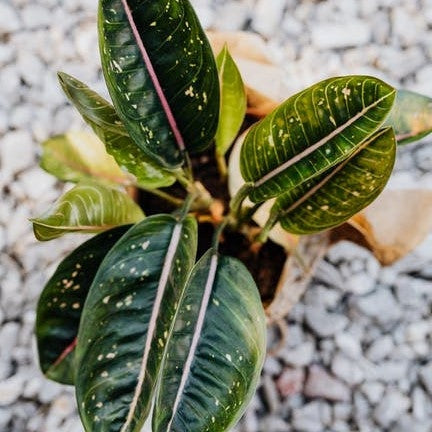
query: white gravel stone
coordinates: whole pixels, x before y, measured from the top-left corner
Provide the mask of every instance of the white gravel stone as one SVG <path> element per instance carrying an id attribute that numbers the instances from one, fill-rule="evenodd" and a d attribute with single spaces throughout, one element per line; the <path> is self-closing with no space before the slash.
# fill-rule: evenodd
<path id="1" fill-rule="evenodd" d="M 371 30 L 369 26 L 366 22 L 358 20 L 353 20 L 346 24 L 328 23 L 330 24 L 318 24 L 312 28 L 312 43 L 319 49 L 338 49 L 348 47 L 364 45 L 371 40 Z"/>
<path id="2" fill-rule="evenodd" d="M 416 162 L 417 166 L 423 170 L 428 171 L 432 171 L 432 152 L 429 146 L 422 146 L 414 153 L 416 160 Z"/>
<path id="3" fill-rule="evenodd" d="M 307 378 L 304 391 L 305 396 L 312 398 L 323 398 L 332 401 L 346 402 L 350 400 L 350 390 L 347 385 L 329 374 L 325 369 L 318 365 L 314 365 L 309 368 L 308 378 Z"/>
<path id="4" fill-rule="evenodd" d="M 28 4 L 22 9 L 21 15 L 24 25 L 29 29 L 34 29 L 40 27 L 47 26 L 51 23 L 50 18 L 50 11 L 46 9 L 46 8 L 39 4 Z"/>
<path id="5" fill-rule="evenodd" d="M 379 379 L 385 382 L 395 382 L 403 379 L 407 376 L 408 370 L 408 362 L 405 360 L 399 360 L 397 361 L 388 361 L 380 363 L 377 370 L 378 375 Z"/>
<path id="6" fill-rule="evenodd" d="M 383 287 L 379 287 L 375 292 L 364 297 L 359 298 L 356 302 L 356 305 L 361 312 L 367 316 L 376 319 L 376 321 L 382 324 L 385 324 L 396 321 L 401 317 L 401 309 L 395 298 L 389 289 Z"/>
<path id="7" fill-rule="evenodd" d="M 8 2 L 0 2 L 0 35 L 12 32 L 17 30 L 20 28 L 20 24 L 17 12 Z"/>
<path id="8" fill-rule="evenodd" d="M 422 49 L 417 46 L 410 47 L 404 51 L 400 51 L 394 47 L 383 48 L 380 56 L 377 60 L 378 66 L 386 71 L 395 78 L 399 80 L 417 71 L 417 69 L 424 65 L 425 58 Z"/>
<path id="9" fill-rule="evenodd" d="M 347 280 L 346 289 L 347 291 L 357 295 L 362 295 L 367 294 L 374 290 L 376 283 L 374 279 L 372 278 L 370 274 L 366 273 L 359 273 L 353 275 Z"/>
<path id="10" fill-rule="evenodd" d="M 334 335 L 345 329 L 348 324 L 348 319 L 344 316 L 336 313 L 332 313 L 327 311 L 322 307 L 316 306 L 307 306 L 305 312 L 305 316 L 307 324 L 312 328 L 315 333 L 322 337 L 326 337 Z"/>
<path id="11" fill-rule="evenodd" d="M 23 378 L 19 375 L 15 375 L 1 382 L 0 383 L 0 406 L 6 406 L 10 405 L 16 401 L 20 395 L 22 390 L 23 382 Z"/>
<path id="12" fill-rule="evenodd" d="M 394 342 L 390 336 L 387 335 L 375 340 L 366 352 L 366 355 L 369 360 L 376 362 L 382 360 L 391 354 L 394 348 Z"/>
<path id="13" fill-rule="evenodd" d="M 405 432 L 409 431 L 422 432 L 430 432 L 432 425 L 432 421 L 419 421 L 415 419 L 408 415 L 404 415 L 397 423 L 391 432 Z"/>
<path id="14" fill-rule="evenodd" d="M 344 355 L 338 352 L 334 357 L 331 366 L 332 373 L 336 376 L 340 378 L 350 385 L 356 385 L 362 382 L 364 378 L 364 374 L 361 368 L 354 362 L 349 359 Z"/>
<path id="15" fill-rule="evenodd" d="M 265 373 L 275 376 L 280 374 L 282 370 L 282 367 L 280 363 L 273 357 L 267 357 L 265 361 L 263 369 Z"/>
<path id="16" fill-rule="evenodd" d="M 307 365 L 312 361 L 315 349 L 314 343 L 308 341 L 303 343 L 299 345 L 294 348 L 285 348 L 280 352 L 279 356 L 283 359 L 286 364 L 296 367 L 299 367 Z"/>
<path id="17" fill-rule="evenodd" d="M 400 44 L 405 47 L 416 43 L 420 39 L 421 39 L 426 28 L 426 23 L 424 17 L 415 10 L 413 14 L 409 10 L 402 8 L 394 8 L 392 12 L 392 20 L 393 30 L 399 39 Z"/>
<path id="18" fill-rule="evenodd" d="M 311 402 L 302 407 L 293 411 L 293 420 L 292 424 L 295 429 L 300 430 L 306 432 L 322 432 L 321 412 L 322 408 L 320 402 Z"/>
<path id="19" fill-rule="evenodd" d="M 305 378 L 305 374 L 303 369 L 299 368 L 285 368 L 282 373 L 278 378 L 276 382 L 277 387 L 282 397 L 291 396 L 295 394 L 300 393 L 303 388 Z"/>
<path id="20" fill-rule="evenodd" d="M 432 395 L 432 361 L 425 366 L 420 369 L 419 376 L 423 384 L 431 397 Z"/>
<path id="21" fill-rule="evenodd" d="M 248 18 L 248 16 L 251 10 L 247 3 L 237 2 L 229 2 L 222 6 L 215 18 L 215 26 L 221 30 L 227 31 L 231 31 L 243 26 Z"/>
<path id="22" fill-rule="evenodd" d="M 360 357 L 362 353 L 361 345 L 359 339 L 355 337 L 349 333 L 345 332 L 346 333 L 340 333 L 335 336 L 335 342 L 337 347 L 345 354 L 352 359 L 356 359 Z"/>
<path id="23" fill-rule="evenodd" d="M 34 160 L 34 144 L 30 135 L 24 131 L 14 131 L 16 132 L 11 132 L 5 135 L 2 140 L 2 144 L 0 147 L 0 156 L 1 168 L 4 174 L 11 176 L 32 165 Z"/>
<path id="24" fill-rule="evenodd" d="M 428 337 L 432 332 L 432 320 L 423 320 L 421 321 L 415 322 L 407 326 L 406 331 L 406 340 L 409 342 L 415 342 L 422 341 Z"/>
<path id="25" fill-rule="evenodd" d="M 432 402 L 430 398 L 421 387 L 418 386 L 413 389 L 412 395 L 412 411 L 413 417 L 419 420 L 426 420 L 431 410 Z"/>
<path id="26" fill-rule="evenodd" d="M 409 398 L 400 392 L 396 389 L 389 389 L 385 394 L 381 401 L 376 408 L 373 414 L 374 418 L 378 423 L 381 427 L 387 428 L 399 418 L 402 414 L 408 410 L 410 406 L 410 402 Z"/>
<path id="27" fill-rule="evenodd" d="M 258 0 L 253 10 L 253 21 L 252 25 L 254 29 L 265 36 L 269 37 L 276 33 L 280 26 L 281 21 L 283 16 L 283 12 L 285 5 L 285 0 L 273 0 L 270 8 L 267 0 Z"/>
<path id="28" fill-rule="evenodd" d="M 12 350 L 16 344 L 18 337 L 20 326 L 17 322 L 11 321 L 11 322 L 4 323 L 0 329 L 0 337 L 1 343 L 0 350 L 0 354 L 2 361 L 7 361 L 10 357 Z"/>
<path id="29" fill-rule="evenodd" d="M 366 382 L 361 385 L 361 390 L 362 392 L 366 397 L 370 403 L 374 405 L 378 403 L 381 399 L 385 389 L 385 387 L 382 383 L 378 382 L 371 381 L 367 382 Z"/>

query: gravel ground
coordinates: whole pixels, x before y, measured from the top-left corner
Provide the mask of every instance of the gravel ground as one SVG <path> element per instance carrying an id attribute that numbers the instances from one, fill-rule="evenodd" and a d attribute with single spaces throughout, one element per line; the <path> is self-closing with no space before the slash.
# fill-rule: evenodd
<path id="1" fill-rule="evenodd" d="M 260 389 L 237 431 L 242 432 L 401 431 L 432 432 L 432 237 L 416 251 L 392 267 L 382 268 L 368 252 L 346 242 L 334 247 L 319 267 L 315 279 L 301 303 L 296 306 L 288 321 L 289 337 L 283 348 L 267 359 Z M 62 256 L 83 239 L 71 237 L 39 245 L 33 238 L 28 218 L 37 214 L 57 198 L 63 187 L 37 167 L 38 143 L 54 134 L 83 127 L 82 123 L 58 89 L 55 72 L 64 69 L 104 93 L 99 66 L 95 26 L 96 2 L 88 0 L 1 0 L 0 5 L 0 183 L 1 187 L 0 212 L 0 430 L 7 432 L 78 432 L 82 430 L 76 414 L 73 391 L 43 379 L 36 364 L 33 334 L 36 300 L 44 283 Z M 366 73 L 382 77 L 391 83 L 432 95 L 432 0 L 258 0 L 224 1 L 195 0 L 195 5 L 205 26 L 220 29 L 251 29 L 265 36 L 285 69 L 287 82 L 295 91 L 327 76 L 351 73 Z M 417 184 L 432 188 L 432 148 L 427 141 L 400 152 L 397 172 L 393 181 L 399 184 Z M 269 330 L 270 349 L 278 344 L 277 328 Z"/>

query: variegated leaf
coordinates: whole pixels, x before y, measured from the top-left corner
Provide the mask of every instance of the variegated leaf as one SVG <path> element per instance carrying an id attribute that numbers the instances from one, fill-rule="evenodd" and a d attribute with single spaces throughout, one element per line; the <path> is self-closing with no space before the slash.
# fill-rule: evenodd
<path id="1" fill-rule="evenodd" d="M 394 166 L 396 151 L 396 143 L 393 128 L 385 128 L 378 132 L 361 146 L 353 156 L 313 180 L 303 184 L 280 196 L 276 201 L 272 209 L 272 214 L 276 214 L 283 228 L 289 232 L 296 234 L 313 234 L 340 225 L 371 203 L 381 192 L 388 181 Z"/>
<path id="2" fill-rule="evenodd" d="M 60 72 L 58 75 L 60 83 L 65 93 L 80 113 L 85 121 L 90 125 L 96 134 L 102 141 L 105 144 L 106 150 L 117 162 L 122 167 L 136 178 L 138 185 L 144 188 L 154 188 L 170 186 L 175 182 L 175 177 L 170 173 L 150 161 L 148 157 L 135 143 L 129 136 L 125 128 L 112 105 L 99 95 L 83 83 L 67 74 Z"/>
<path id="3" fill-rule="evenodd" d="M 399 90 L 396 99 L 394 106 L 386 123 L 395 129 L 397 139 L 399 144 L 407 144 L 418 140 L 426 136 L 432 132 L 432 98 L 413 92 L 405 90 Z"/>
<path id="4" fill-rule="evenodd" d="M 99 30 L 102 64 L 106 82 L 116 110 L 132 138 L 141 149 L 158 164 L 171 169 L 181 166 L 183 162 L 183 150 L 197 152 L 207 148 L 213 139 L 217 128 L 219 109 L 219 88 L 216 64 L 205 34 L 188 0 L 99 0 Z"/>
<path id="5" fill-rule="evenodd" d="M 133 178 L 121 170 L 112 156 L 107 153 L 102 142 L 92 133 L 86 132 L 70 132 L 64 135 L 60 135 L 49 139 L 42 144 L 42 154 L 40 165 L 44 170 L 64 181 L 79 182 L 83 180 L 94 180 L 112 185 L 119 184 L 126 186 L 133 182 Z"/>
<path id="6" fill-rule="evenodd" d="M 239 419 L 255 392 L 264 358 L 266 345 L 266 329 L 264 312 L 256 285 L 247 269 L 237 259 L 221 256 L 213 250 L 209 250 L 196 265 L 187 285 L 176 315 L 161 372 L 161 380 L 153 418 L 153 432 L 200 432 L 204 431 L 215 432 L 229 431 Z"/>
<path id="7" fill-rule="evenodd" d="M 93 182 L 81 182 L 62 196 L 47 213 L 37 218 L 32 219 L 35 236 L 38 240 L 45 241 L 59 237 L 67 233 L 74 232 L 94 233 L 104 231 L 120 225 L 130 224 L 140 221 L 144 216 L 142 210 L 128 195 L 116 189 Z"/>
<path id="8" fill-rule="evenodd" d="M 244 179 L 251 184 L 252 189 L 249 196 L 256 203 L 279 195 L 301 185 L 326 171 L 344 160 L 358 148 L 385 120 L 392 107 L 396 92 L 392 87 L 376 78 L 361 76 L 348 76 L 328 79 L 313 86 L 290 98 L 278 108 L 251 129 L 246 138 L 241 151 L 241 172 Z"/>
<path id="9" fill-rule="evenodd" d="M 36 329 L 35 327 L 41 369 L 47 377 L 55 381 L 66 384 L 74 385 L 75 367 L 74 363 L 76 339 L 83 306 L 89 290 L 100 264 L 110 249 L 130 227 L 129 225 L 115 228 L 100 234 L 87 241 L 71 253 L 60 263 L 55 272 L 46 285 L 39 299 L 37 310 Z"/>
<path id="10" fill-rule="evenodd" d="M 79 372 L 76 378 L 76 390 L 80 413 L 86 432 L 124 432 L 139 431 L 150 409 L 157 383 L 158 375 L 170 330 L 187 278 L 194 262 L 197 246 L 197 228 L 195 220 L 191 216 L 181 221 L 170 215 L 157 215 L 148 218 L 133 227 L 111 250 L 102 263 L 91 288 L 85 305 L 80 326 L 76 351 Z"/>

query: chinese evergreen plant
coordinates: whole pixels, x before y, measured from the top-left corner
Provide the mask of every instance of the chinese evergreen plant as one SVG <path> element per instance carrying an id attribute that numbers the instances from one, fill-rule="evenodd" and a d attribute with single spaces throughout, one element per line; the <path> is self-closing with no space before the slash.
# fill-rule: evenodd
<path id="1" fill-rule="evenodd" d="M 293 96 L 249 130 L 241 148 L 239 168 L 245 184 L 228 204 L 215 199 L 194 176 L 191 159 L 213 146 L 223 186 L 228 175 L 225 158 L 245 119 L 246 93 L 238 70 L 226 46 L 215 60 L 205 34 L 188 0 L 99 0 L 99 42 L 104 76 L 113 105 L 73 77 L 59 72 L 62 89 L 96 135 L 83 132 L 54 137 L 43 144 L 42 167 L 62 180 L 77 183 L 44 215 L 33 220 L 35 236 L 44 242 L 70 232 L 98 233 L 64 259 L 46 285 L 38 305 L 36 329 L 41 367 L 48 378 L 75 386 L 79 411 L 86 431 L 139 432 L 151 412 L 152 431 L 228 431 L 239 420 L 256 388 L 266 350 L 266 321 L 257 286 L 246 267 L 239 260 L 219 254 L 218 245 L 224 230 L 228 240 L 231 231 L 247 231 L 254 213 L 267 200 L 274 200 L 267 222 L 255 239 L 256 245 L 265 242 L 271 229 L 279 222 L 288 233 L 307 235 L 340 225 L 373 201 L 385 187 L 394 166 L 397 142 L 395 128 L 400 142 L 415 140 L 429 131 L 413 131 L 404 111 L 418 109 L 422 96 L 401 92 L 392 111 L 397 91 L 379 79 L 366 76 L 350 76 L 327 79 Z M 131 187 L 146 190 L 177 208 L 172 214 L 158 214 L 147 217 L 128 192 Z M 215 226 L 213 245 L 197 261 L 198 221 L 211 220 Z M 176 182 L 186 191 L 182 195 L 173 186 Z"/>

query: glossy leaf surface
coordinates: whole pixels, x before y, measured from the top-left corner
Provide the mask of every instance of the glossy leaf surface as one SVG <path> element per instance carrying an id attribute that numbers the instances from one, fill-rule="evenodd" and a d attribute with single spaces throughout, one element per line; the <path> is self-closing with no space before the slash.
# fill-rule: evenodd
<path id="1" fill-rule="evenodd" d="M 58 382 L 72 385 L 74 381 L 75 366 L 74 361 L 76 340 L 82 309 L 89 290 L 100 264 L 110 249 L 127 230 L 131 226 L 121 226 L 100 234 L 87 241 L 66 257 L 60 264 L 53 275 L 47 283 L 40 297 L 37 309 L 36 332 L 40 365 L 42 370 L 47 377 Z"/>
<path id="2" fill-rule="evenodd" d="M 264 312 L 256 285 L 247 269 L 237 259 L 220 256 L 210 249 L 196 265 L 186 288 L 177 313 L 161 374 L 161 382 L 153 420 L 153 431 L 198 432 L 206 431 L 215 432 L 228 431 L 238 420 L 244 411 L 256 388 L 265 354 L 266 329 Z"/>
<path id="3" fill-rule="evenodd" d="M 165 1 L 143 0 L 99 0 L 99 35 L 102 64 L 106 82 L 116 110 L 133 140 L 152 159 L 166 168 L 177 168 L 183 163 L 183 148 L 193 152 L 206 149 L 214 137 L 217 128 L 219 108 L 219 88 L 216 64 L 208 41 L 188 0 Z"/>
<path id="4" fill-rule="evenodd" d="M 279 197 L 271 211 L 279 216 L 279 221 L 284 229 L 295 234 L 313 234 L 340 225 L 372 202 L 380 193 L 388 181 L 394 165 L 396 150 L 396 142 L 393 129 L 387 128 L 381 130 L 362 146 L 358 153 L 312 181 L 302 185 Z"/>
<path id="5" fill-rule="evenodd" d="M 94 134 L 86 132 L 71 132 L 64 135 L 60 135 L 49 139 L 42 144 L 43 153 L 41 158 L 40 165 L 44 170 L 64 181 L 78 182 L 84 180 L 97 180 L 104 183 L 113 184 L 120 184 L 127 185 L 131 183 L 132 179 L 120 169 L 113 157 L 107 154 L 103 144 Z"/>
<path id="6" fill-rule="evenodd" d="M 350 76 L 328 79 L 313 86 L 290 98 L 278 108 L 251 129 L 246 138 L 241 151 L 241 173 L 246 182 L 252 183 L 253 187 L 250 197 L 256 203 L 279 195 L 317 176 L 344 160 L 383 123 L 392 107 L 395 96 L 395 90 L 385 83 L 375 78 L 360 76 Z"/>
<path id="7" fill-rule="evenodd" d="M 126 194 L 116 189 L 92 182 L 82 182 L 64 194 L 46 214 L 32 220 L 35 235 L 38 240 L 45 241 L 59 237 L 67 233 L 74 232 L 94 233 L 104 231 L 120 225 L 130 224 L 140 221 L 144 216 L 139 206 Z"/>
<path id="8" fill-rule="evenodd" d="M 246 112 L 247 102 L 245 88 L 239 71 L 233 59 L 230 54 L 226 45 L 216 59 L 219 74 L 219 78 L 221 90 L 221 101 L 220 108 L 219 123 L 215 139 L 216 143 L 216 152 L 220 155 L 224 155 L 230 147 L 237 135 L 243 122 Z"/>
<path id="9" fill-rule="evenodd" d="M 122 167 L 127 171 L 135 176 L 138 184 L 143 187 L 148 188 L 154 188 L 170 186 L 175 182 L 175 177 L 167 171 L 162 169 L 155 164 L 149 161 L 148 157 L 135 143 L 129 136 L 125 128 L 117 114 L 113 106 L 102 97 L 80 81 L 65 73 L 59 73 L 58 77 L 64 92 L 80 113 L 84 119 L 92 128 L 105 145 L 107 151 L 117 162 Z"/>
<path id="10" fill-rule="evenodd" d="M 78 336 L 77 361 L 79 372 L 76 381 L 76 390 L 80 413 L 86 430 L 93 432 L 105 431 L 122 432 L 139 431 L 149 411 L 154 393 L 157 377 L 172 321 L 186 281 L 195 259 L 197 244 L 197 228 L 195 220 L 189 217 L 180 221 L 169 215 L 150 216 L 132 228 L 111 250 L 101 265 L 89 293 L 84 309 Z"/>
<path id="11" fill-rule="evenodd" d="M 394 106 L 386 123 L 395 129 L 397 139 L 399 144 L 407 144 L 419 140 L 432 132 L 432 98 L 413 92 L 405 90 L 399 90 L 396 99 Z"/>

